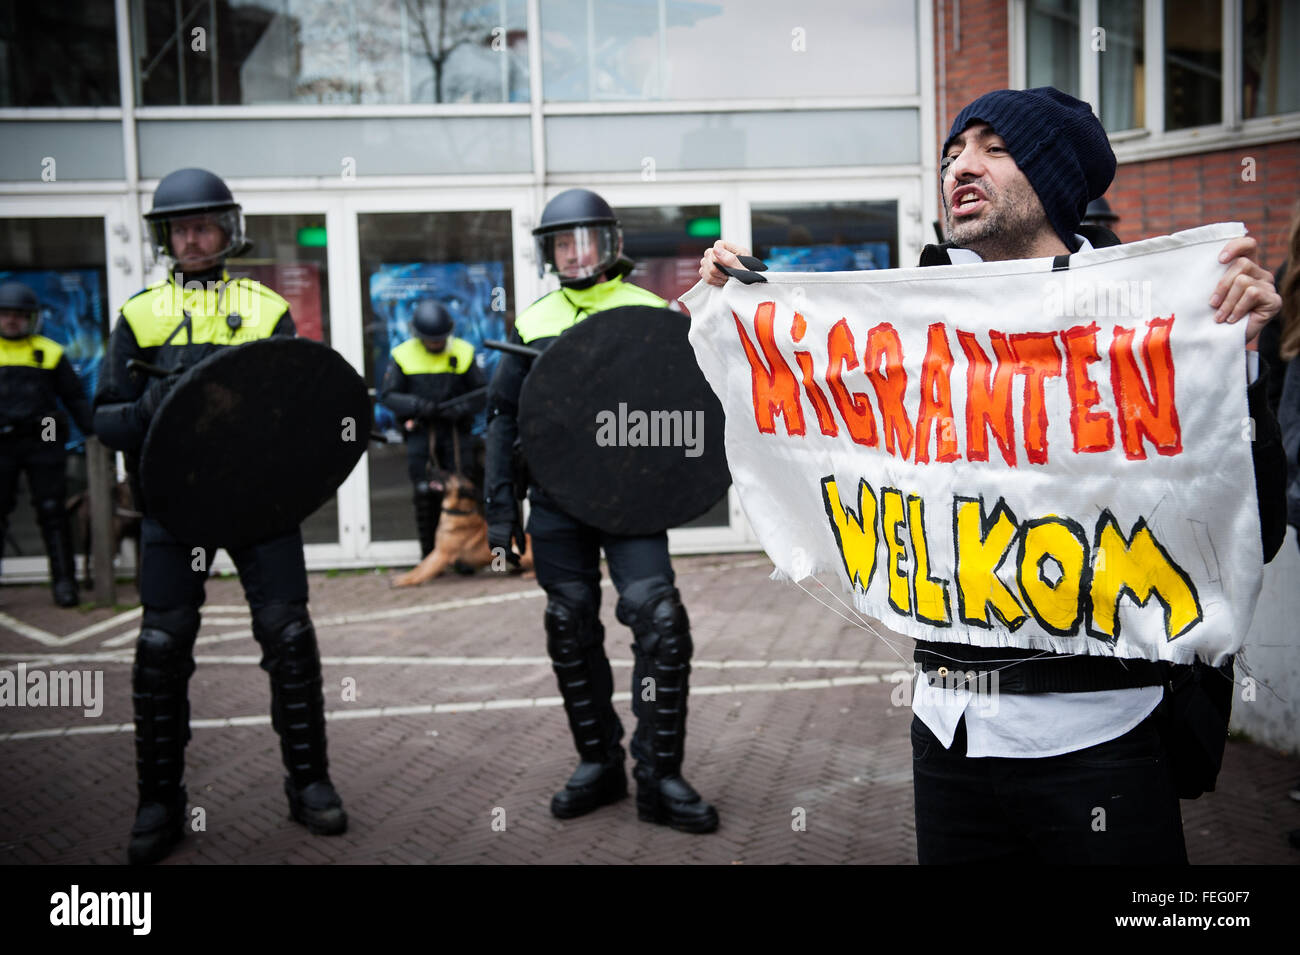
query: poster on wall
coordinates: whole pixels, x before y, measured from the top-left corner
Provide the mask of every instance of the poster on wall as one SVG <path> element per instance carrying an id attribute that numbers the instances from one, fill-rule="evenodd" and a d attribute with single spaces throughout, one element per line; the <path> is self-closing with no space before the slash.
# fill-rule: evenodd
<path id="1" fill-rule="evenodd" d="M 455 320 L 454 335 L 475 346 L 475 360 L 490 381 L 500 354 L 481 345 L 485 339 L 504 339 L 506 332 L 505 324 L 506 294 L 504 284 L 504 263 L 497 261 L 472 263 L 384 263 L 370 276 L 369 291 L 375 322 L 371 337 L 375 351 L 373 387 L 379 390 L 392 350 L 412 336 L 410 322 L 416 303 L 425 298 L 434 298 L 448 308 Z M 376 403 L 376 427 L 383 431 L 396 430 L 398 424 L 390 410 Z M 473 429 L 479 435 L 485 430 L 485 412 L 479 412 Z"/>
<path id="2" fill-rule="evenodd" d="M 235 274 L 249 277 L 273 290 L 288 302 L 298 336 L 326 343 L 322 310 L 321 271 L 318 263 L 301 262 L 284 264 L 245 265 L 238 268 Z"/>
<path id="3" fill-rule="evenodd" d="M 88 400 L 92 400 L 105 350 L 105 316 L 102 290 L 106 275 L 99 269 L 0 270 L 0 282 L 17 281 L 27 285 L 36 295 L 40 303 L 39 334 L 60 344 L 78 377 Z M 85 438 L 69 416 L 69 439 L 66 446 L 69 450 L 83 450 Z"/>
<path id="4" fill-rule="evenodd" d="M 647 256 L 636 259 L 636 268 L 626 280 L 650 291 L 671 302 L 693 287 L 698 279 L 699 257 L 697 253 L 687 256 Z"/>
<path id="5" fill-rule="evenodd" d="M 890 268 L 889 244 L 884 241 L 850 244 L 822 244 L 791 246 L 772 246 L 764 259 L 771 271 L 805 271 L 809 272 L 860 271 Z"/>

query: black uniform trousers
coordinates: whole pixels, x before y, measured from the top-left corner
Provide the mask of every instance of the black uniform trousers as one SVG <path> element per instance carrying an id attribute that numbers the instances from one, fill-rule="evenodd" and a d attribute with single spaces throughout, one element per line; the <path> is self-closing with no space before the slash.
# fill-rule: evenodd
<path id="1" fill-rule="evenodd" d="M 43 441 L 35 435 L 19 437 L 0 437 L 0 535 L 7 529 L 8 518 L 16 503 L 17 485 L 20 473 L 26 473 L 33 506 L 42 527 L 48 522 L 57 520 L 58 525 L 63 524 L 66 498 L 66 454 L 63 444 L 57 441 Z M 49 506 L 43 509 L 40 502 L 57 502 L 57 509 Z M 4 542 L 0 538 L 0 549 Z"/>
<path id="2" fill-rule="evenodd" d="M 531 537 L 535 573 L 539 584 L 552 597 L 565 597 L 570 591 L 557 592 L 557 586 L 582 584 L 593 617 L 598 613 L 601 597 L 600 553 L 604 551 L 613 583 L 621 598 L 631 583 L 660 578 L 670 587 L 675 580 L 668 549 L 667 531 L 649 535 L 626 536 L 609 533 L 579 521 L 558 508 L 548 497 L 533 490 L 530 494 L 531 507 L 527 530 Z M 638 667 L 634 668 L 632 692 L 633 710 L 640 723 L 648 717 L 649 704 L 642 701 L 639 689 L 644 675 L 642 657 L 638 654 Z M 639 734 L 632 737 L 631 750 L 634 759 L 647 762 L 652 756 Z"/>
<path id="3" fill-rule="evenodd" d="M 1158 728 L 1158 710 L 1131 731 L 1115 739 L 1071 753 L 1042 758 L 966 757 L 966 719 L 960 720 L 951 748 L 947 749 L 918 717 L 913 718 L 911 732 L 918 855 L 920 864 L 970 864 L 974 863 L 1175 865 L 1187 863 L 1178 798 L 1170 777 L 1168 759 Z"/>
<path id="4" fill-rule="evenodd" d="M 163 629 L 186 643 L 191 654 L 199 623 L 198 612 L 205 599 L 205 584 L 218 547 L 181 541 L 155 520 L 147 516 L 142 521 L 141 544 L 140 598 L 144 608 L 142 627 Z M 302 605 L 304 614 L 308 591 L 301 530 L 295 531 L 255 544 L 228 551 L 238 571 L 240 580 L 255 620 L 272 604 Z M 183 627 L 184 632 L 176 632 L 175 619 L 193 614 L 192 626 Z M 255 625 L 253 634 L 261 643 L 268 635 Z M 267 648 L 263 644 L 264 666 Z"/>

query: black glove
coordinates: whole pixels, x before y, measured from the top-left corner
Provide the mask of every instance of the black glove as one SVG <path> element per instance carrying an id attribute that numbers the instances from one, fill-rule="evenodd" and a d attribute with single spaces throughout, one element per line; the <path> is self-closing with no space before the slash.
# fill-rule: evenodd
<path id="1" fill-rule="evenodd" d="M 417 419 L 427 422 L 439 418 L 438 403 L 429 399 L 425 399 L 419 403 L 417 413 Z"/>
<path id="2" fill-rule="evenodd" d="M 489 546 L 495 558 L 499 548 L 511 565 L 517 567 L 520 563 L 520 557 L 526 550 L 526 537 L 517 515 L 510 519 L 488 524 L 488 540 Z M 512 548 L 512 544 L 517 545 L 517 552 Z"/>

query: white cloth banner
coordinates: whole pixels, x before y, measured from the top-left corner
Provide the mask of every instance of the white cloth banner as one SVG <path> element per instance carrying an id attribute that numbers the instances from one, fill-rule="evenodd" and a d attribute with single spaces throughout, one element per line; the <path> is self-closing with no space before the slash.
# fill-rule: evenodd
<path id="1" fill-rule="evenodd" d="M 725 408 L 727 458 L 746 516 L 779 572 L 793 579 L 834 570 L 860 610 L 918 639 L 1179 661 L 1219 661 L 1242 646 L 1261 584 L 1262 556 L 1251 451 L 1242 324 L 1215 324 L 1208 302 L 1224 269 L 1217 257 L 1228 239 L 1245 233 L 1236 222 L 1073 255 L 1066 270 L 1054 271 L 1051 259 L 852 273 L 765 273 L 766 284 L 698 285 L 681 299 L 692 314 L 691 340 L 702 370 Z"/>

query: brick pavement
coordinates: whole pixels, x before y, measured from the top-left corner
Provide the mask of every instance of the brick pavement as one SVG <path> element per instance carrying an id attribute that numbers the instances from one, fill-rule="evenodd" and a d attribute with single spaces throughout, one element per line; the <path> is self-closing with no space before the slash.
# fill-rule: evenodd
<path id="1" fill-rule="evenodd" d="M 487 576 L 445 578 L 412 591 L 390 591 L 387 574 L 312 575 L 312 609 L 323 654 L 333 777 L 349 811 L 352 827 L 342 838 L 312 837 L 287 819 L 277 741 L 267 718 L 269 693 L 236 580 L 211 580 L 191 698 L 196 728 L 186 756 L 190 806 L 203 808 L 207 830 L 190 834 L 167 863 L 535 863 L 912 863 L 915 855 L 907 707 L 894 705 L 898 653 L 910 660 L 910 641 L 882 630 L 889 644 L 823 607 L 791 585 L 770 582 L 768 561 L 752 554 L 678 559 L 675 563 L 697 646 L 686 763 L 688 777 L 719 809 L 723 827 L 711 836 L 689 836 L 637 821 L 632 798 L 568 823 L 549 816 L 548 800 L 576 761 L 543 647 L 541 592 L 531 580 Z M 59 611 L 41 587 L 5 587 L 0 596 L 0 663 L 103 671 L 103 715 L 91 719 L 75 708 L 4 708 L 0 713 L 0 863 L 121 863 L 135 802 L 129 685 L 131 651 L 138 620 L 120 611 Z M 1300 825 L 1300 807 L 1285 795 L 1300 775 L 1300 760 L 1236 740 L 1230 743 L 1219 792 L 1183 805 L 1190 857 L 1197 863 L 1297 863 L 1283 833 Z M 606 589 L 602 610 L 625 726 L 631 728 L 629 633 L 613 619 L 613 591 Z M 56 646 L 44 645 L 84 630 L 106 620 L 113 625 Z M 805 810 L 806 831 L 792 829 L 795 809 Z M 355 681 L 356 699 L 343 700 L 344 681 Z M 33 628 L 26 637 L 13 631 L 9 618 Z"/>

